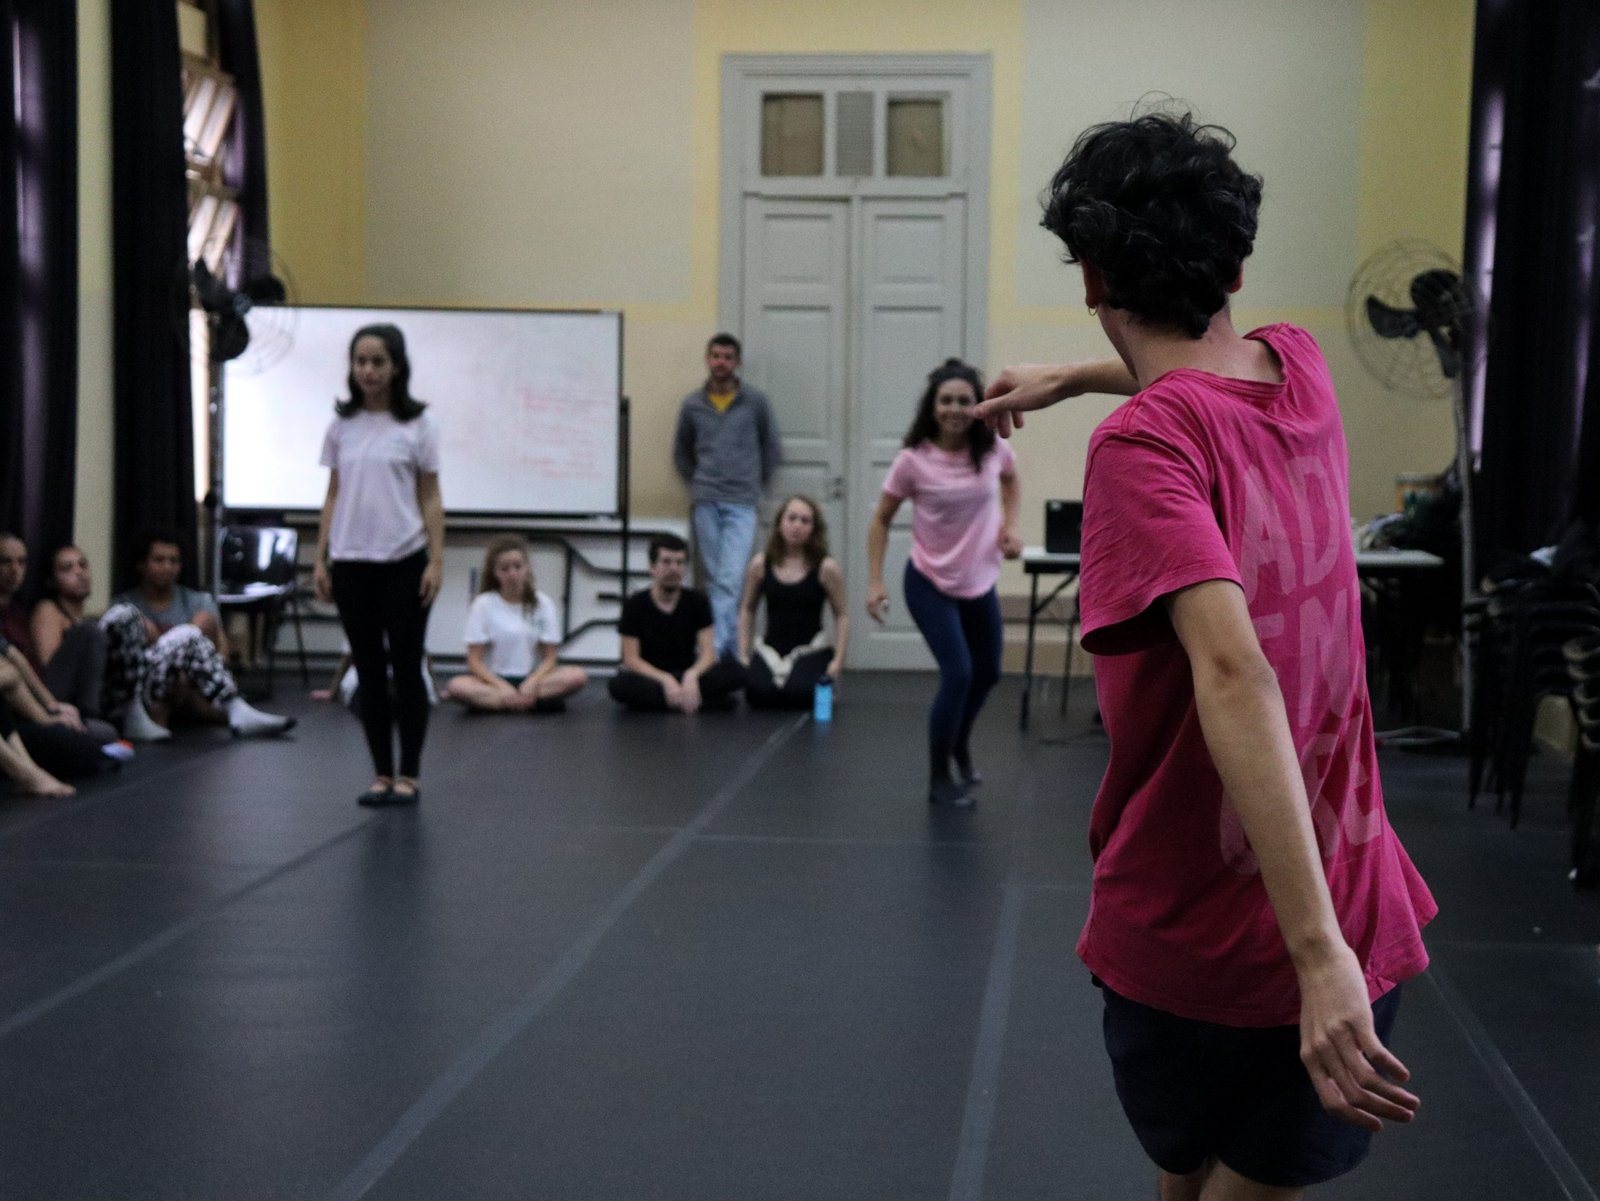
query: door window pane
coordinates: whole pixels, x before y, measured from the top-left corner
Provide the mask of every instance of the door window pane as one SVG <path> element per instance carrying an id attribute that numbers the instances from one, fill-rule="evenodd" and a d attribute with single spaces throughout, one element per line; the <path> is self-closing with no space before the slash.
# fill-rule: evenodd
<path id="1" fill-rule="evenodd" d="M 943 120 L 943 100 L 935 98 L 892 98 L 888 101 L 886 124 L 887 175 L 891 176 L 912 177 L 939 177 L 947 174 Z"/>
<path id="2" fill-rule="evenodd" d="M 823 98 L 820 94 L 766 94 L 762 99 L 761 168 L 762 176 L 817 176 L 822 174 L 824 137 Z"/>
<path id="3" fill-rule="evenodd" d="M 869 176 L 873 174 L 873 140 L 874 94 L 870 92 L 840 92 L 836 98 L 836 175 L 841 176 Z"/>

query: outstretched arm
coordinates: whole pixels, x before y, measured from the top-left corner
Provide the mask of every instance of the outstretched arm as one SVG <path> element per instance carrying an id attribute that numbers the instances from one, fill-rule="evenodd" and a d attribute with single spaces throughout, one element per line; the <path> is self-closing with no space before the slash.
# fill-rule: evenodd
<path id="1" fill-rule="evenodd" d="M 1130 370 L 1118 357 L 1056 365 L 1026 364 L 1007 367 L 991 381 L 985 391 L 985 399 L 974 411 L 976 417 L 986 421 L 1002 436 L 1009 436 L 1013 429 L 1025 426 L 1024 414 L 1044 408 L 1069 398 L 1091 393 L 1131 396 L 1138 390 L 1138 384 Z"/>
<path id="2" fill-rule="evenodd" d="M 1277 675 L 1260 649 L 1242 589 L 1230 580 L 1210 580 L 1181 590 L 1166 597 L 1170 620 L 1191 662 L 1197 711 L 1208 750 L 1259 863 L 1263 881 L 1297 975 L 1301 993 L 1301 1057 L 1325 1109 L 1349 1123 L 1371 1131 L 1382 1130 L 1383 1120 L 1410 1121 L 1420 1101 L 1400 1086 L 1410 1072 L 1376 1037 L 1362 966 L 1340 931 L 1327 883 Z"/>

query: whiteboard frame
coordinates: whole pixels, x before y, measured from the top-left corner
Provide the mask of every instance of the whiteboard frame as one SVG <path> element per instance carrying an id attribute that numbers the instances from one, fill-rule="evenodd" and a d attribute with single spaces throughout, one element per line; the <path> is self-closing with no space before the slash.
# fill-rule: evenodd
<path id="1" fill-rule="evenodd" d="M 380 320 L 392 314 L 396 325 L 402 325 L 406 317 L 424 314 L 552 315 L 557 316 L 607 316 L 616 318 L 617 374 L 618 393 L 614 413 L 617 449 L 615 476 L 616 492 L 610 512 L 575 509 L 544 510 L 446 507 L 447 525 L 454 518 L 514 519 L 520 521 L 601 519 L 626 521 L 630 489 L 627 405 L 623 374 L 625 359 L 625 314 L 619 309 L 357 304 L 297 304 L 276 307 L 324 311 L 359 311 Z M 212 417 L 215 428 L 211 439 L 210 494 L 218 499 L 221 509 L 229 514 L 315 514 L 321 506 L 266 507 L 256 504 L 234 506 L 228 499 L 226 466 L 227 362 L 216 375 L 217 401 Z"/>

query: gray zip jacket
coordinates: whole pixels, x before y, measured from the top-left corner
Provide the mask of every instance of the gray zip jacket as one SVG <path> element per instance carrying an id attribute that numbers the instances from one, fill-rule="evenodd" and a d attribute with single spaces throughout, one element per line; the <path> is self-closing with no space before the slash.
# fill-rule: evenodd
<path id="1" fill-rule="evenodd" d="M 726 411 L 719 413 L 708 399 L 704 385 L 682 400 L 673 449 L 674 463 L 679 474 L 690 486 L 693 503 L 727 503 L 757 506 L 764 487 L 781 461 L 781 445 L 775 418 L 764 392 L 740 381 L 737 394 Z"/>

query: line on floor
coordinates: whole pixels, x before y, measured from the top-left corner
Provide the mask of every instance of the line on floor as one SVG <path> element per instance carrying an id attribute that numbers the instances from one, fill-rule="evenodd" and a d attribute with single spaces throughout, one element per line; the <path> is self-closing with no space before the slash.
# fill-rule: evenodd
<path id="1" fill-rule="evenodd" d="M 1439 996 L 1447 1012 L 1458 1027 L 1548 1167 L 1568 1201 L 1600 1201 L 1598 1195 L 1526 1090 L 1488 1032 L 1452 983 L 1448 974 L 1435 958 L 1424 976 Z"/>
<path id="2" fill-rule="evenodd" d="M 56 1009 L 124 971 L 149 958 L 194 930 L 236 902 L 264 887 L 380 819 L 375 816 L 358 823 L 223 896 L 197 913 L 169 927 L 50 995 L 0 1021 L 0 1040 L 32 1024 Z"/>
<path id="3" fill-rule="evenodd" d="M 1031 842 L 1028 836 L 1034 805 L 1034 773 L 1024 773 L 1015 809 L 1011 848 L 1003 892 L 1003 900 L 989 966 L 949 1194 L 951 1201 L 977 1201 L 981 1198 L 998 1097 L 1000 1071 L 1009 1019 L 1024 900 L 1026 895 L 1025 864 Z"/>
<path id="4" fill-rule="evenodd" d="M 550 969 L 522 999 L 486 1028 L 400 1117 L 393 1127 L 330 1194 L 333 1201 L 358 1201 L 379 1181 L 423 1133 L 583 970 L 595 950 L 635 901 L 680 858 L 810 716 L 802 713 L 778 729 L 746 761 L 744 766 L 693 819 L 662 846 Z"/>
<path id="5" fill-rule="evenodd" d="M 349 827 L 234 890 L 226 893 L 194 914 L 170 926 L 48 996 L 0 1021 L 0 1040 L 36 1022 L 54 1010 L 153 956 L 243 899 L 309 862 L 353 835 L 385 819 L 381 813 L 373 813 Z M 512 738 L 508 731 L 485 748 L 490 751 Z M 440 776 L 441 782 L 469 770 L 464 766 Z M 202 755 L 185 762 L 199 762 Z"/>

